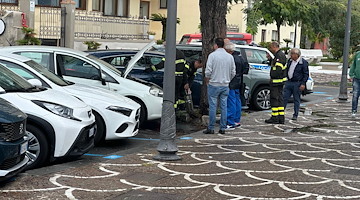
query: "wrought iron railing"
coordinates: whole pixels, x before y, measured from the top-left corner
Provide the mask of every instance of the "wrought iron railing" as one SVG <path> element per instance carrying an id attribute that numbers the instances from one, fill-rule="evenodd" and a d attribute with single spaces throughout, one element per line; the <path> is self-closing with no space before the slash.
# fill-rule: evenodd
<path id="1" fill-rule="evenodd" d="M 147 32 L 149 28 L 149 20 L 145 19 L 128 18 L 124 18 L 107 16 L 103 16 L 101 12 L 89 12 L 81 10 L 75 10 L 75 39 L 85 39 L 89 40 L 104 39 L 121 39 L 128 40 L 147 39 Z M 61 39 L 61 8 L 43 7 L 37 7 L 35 17 L 35 32 L 39 33 L 39 38 L 50 39 Z"/>

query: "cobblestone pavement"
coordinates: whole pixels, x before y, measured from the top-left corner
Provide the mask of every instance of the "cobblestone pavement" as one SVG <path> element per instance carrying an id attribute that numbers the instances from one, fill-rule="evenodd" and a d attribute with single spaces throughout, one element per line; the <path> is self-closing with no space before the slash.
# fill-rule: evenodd
<path id="1" fill-rule="evenodd" d="M 24 174 L 15 181 L 0 188 L 0 199 L 154 199 L 158 200 L 167 199 L 185 200 L 202 199 L 341 199 L 360 199 L 360 128 L 359 119 L 350 117 L 350 103 L 338 103 L 333 100 L 317 104 L 309 105 L 312 110 L 312 115 L 300 115 L 297 121 L 287 119 L 285 125 L 268 125 L 263 122 L 270 116 L 270 112 L 256 112 L 243 116 L 241 128 L 229 131 L 225 134 L 204 135 L 200 132 L 191 134 L 187 140 L 179 140 L 178 144 L 181 161 L 171 162 L 163 162 L 155 161 L 151 158 L 157 154 L 155 148 L 120 158 L 75 168 L 69 168 L 57 174 L 51 174 L 40 176 Z M 286 116 L 290 117 L 292 113 L 289 109 Z"/>

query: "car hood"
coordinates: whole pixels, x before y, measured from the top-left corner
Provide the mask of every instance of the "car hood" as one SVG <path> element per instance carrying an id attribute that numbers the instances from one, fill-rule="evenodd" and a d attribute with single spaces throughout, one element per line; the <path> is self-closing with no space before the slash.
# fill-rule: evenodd
<path id="1" fill-rule="evenodd" d="M 126 78 L 129 73 L 133 68 L 138 60 L 142 57 L 145 52 L 155 45 L 155 41 L 153 41 L 149 43 L 136 54 L 133 57 L 129 62 L 125 71 L 124 72 L 123 77 Z"/>
<path id="2" fill-rule="evenodd" d="M 96 87 L 91 86 L 87 86 L 80 84 L 73 84 L 62 88 L 64 89 L 64 90 L 71 94 L 80 98 L 81 99 L 94 99 L 105 102 L 111 105 L 118 106 L 124 106 L 128 108 L 135 109 L 139 108 L 141 106 L 129 98 L 123 96 L 117 93 L 112 92 Z"/>
<path id="3" fill-rule="evenodd" d="M 17 93 L 20 98 L 31 100 L 36 100 L 46 102 L 53 103 L 65 106 L 71 108 L 84 108 L 89 106 L 75 97 L 68 94 L 50 89 L 48 89 L 40 92 L 35 92 Z"/>
<path id="4" fill-rule="evenodd" d="M 160 86 L 154 83 L 146 81 L 142 79 L 137 78 L 130 75 L 128 75 L 127 79 L 138 82 L 139 83 L 146 85 L 150 87 L 157 87 L 161 89 L 162 89 Z"/>
<path id="5" fill-rule="evenodd" d="M 0 99 L 0 123 L 13 123 L 22 121 L 28 116 L 12 104 L 5 100 L 1 98 Z"/>

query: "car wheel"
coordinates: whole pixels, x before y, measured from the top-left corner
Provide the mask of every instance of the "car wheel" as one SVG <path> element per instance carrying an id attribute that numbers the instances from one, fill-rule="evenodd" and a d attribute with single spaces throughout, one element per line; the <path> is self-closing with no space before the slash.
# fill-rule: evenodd
<path id="1" fill-rule="evenodd" d="M 97 126 L 96 133 L 94 137 L 94 144 L 97 145 L 104 141 L 105 140 L 105 136 L 106 132 L 105 133 L 106 128 L 104 127 L 106 127 L 104 121 L 100 115 L 98 113 L 94 112 L 93 113 L 95 117 L 96 125 Z"/>
<path id="2" fill-rule="evenodd" d="M 49 145 L 45 136 L 41 130 L 34 126 L 28 124 L 26 127 L 26 135 L 28 139 L 28 143 L 29 145 L 26 154 L 29 158 L 29 162 L 27 164 L 27 169 L 31 169 L 40 167 L 45 164 L 46 160 L 47 161 L 49 149 Z"/>
<path id="3" fill-rule="evenodd" d="M 257 88 L 253 94 L 251 100 L 251 106 L 256 110 L 264 110 L 269 109 L 271 108 L 270 101 L 270 87 L 268 86 L 262 86 L 258 88 Z"/>
<path id="4" fill-rule="evenodd" d="M 139 120 L 140 126 L 144 124 L 144 123 L 147 118 L 147 110 L 145 105 L 141 100 L 134 98 L 130 98 L 133 100 L 137 103 L 140 104 L 141 108 Z"/>

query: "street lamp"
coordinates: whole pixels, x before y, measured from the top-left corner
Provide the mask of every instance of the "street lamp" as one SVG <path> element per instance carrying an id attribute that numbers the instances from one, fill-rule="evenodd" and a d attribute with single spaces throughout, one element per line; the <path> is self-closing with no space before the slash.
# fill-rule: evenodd
<path id="1" fill-rule="evenodd" d="M 340 87 L 340 94 L 339 92 L 338 102 L 347 102 L 348 98 L 347 91 L 347 80 L 348 62 L 349 53 L 350 39 L 351 18 L 351 8 L 352 0 L 348 0 L 347 10 L 346 25 L 345 36 L 343 54 L 343 63 L 341 80 Z"/>
<path id="2" fill-rule="evenodd" d="M 166 32 L 165 63 L 164 77 L 164 81 L 163 88 L 164 92 L 162 114 L 160 130 L 160 140 L 159 144 L 157 148 L 159 154 L 154 157 L 155 160 L 159 160 L 172 161 L 181 159 L 176 153 L 178 149 L 175 142 L 176 132 L 176 121 L 174 105 L 175 99 L 175 71 L 176 49 L 176 35 L 177 13 L 177 0 L 168 0 L 167 3 L 168 12 Z"/>

